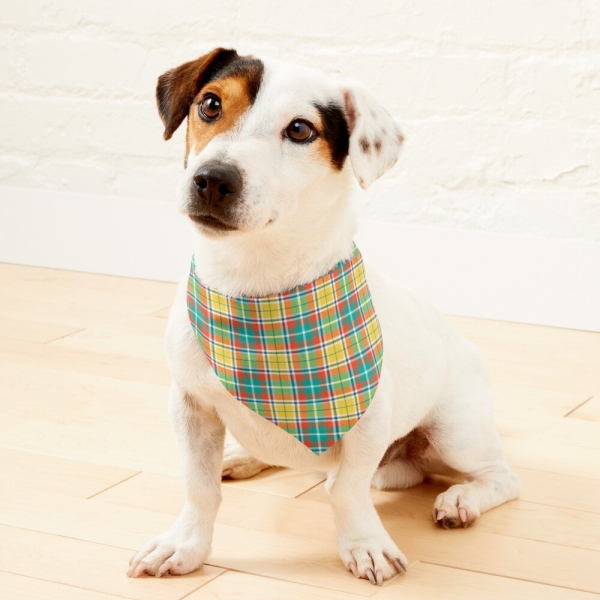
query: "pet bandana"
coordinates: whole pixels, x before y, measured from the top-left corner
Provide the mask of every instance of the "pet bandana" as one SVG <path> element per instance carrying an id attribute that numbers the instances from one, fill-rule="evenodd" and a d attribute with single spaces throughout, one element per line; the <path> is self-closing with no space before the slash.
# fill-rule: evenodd
<path id="1" fill-rule="evenodd" d="M 383 345 L 380 327 L 367 285 L 361 254 L 356 246 L 351 258 L 341 262 L 330 272 L 312 282 L 281 293 L 262 297 L 229 297 L 203 285 L 195 275 L 195 263 L 193 258 L 188 282 L 187 299 L 188 314 L 195 333 L 212 367 L 223 385 L 238 401 L 295 437 L 316 454 L 322 453 L 344 435 L 359 419 L 369 406 L 378 385 L 383 357 Z"/>

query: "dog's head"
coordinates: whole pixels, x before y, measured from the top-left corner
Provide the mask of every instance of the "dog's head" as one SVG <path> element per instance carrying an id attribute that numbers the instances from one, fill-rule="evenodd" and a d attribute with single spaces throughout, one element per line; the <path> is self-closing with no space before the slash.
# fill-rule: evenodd
<path id="1" fill-rule="evenodd" d="M 211 236 L 236 231 L 256 231 L 293 217 L 296 210 L 311 211 L 317 219 L 326 208 L 327 198 L 336 196 L 349 173 L 348 158 L 361 187 L 366 188 L 396 162 L 403 140 L 398 126 L 373 97 L 358 85 L 334 82 L 318 72 L 278 61 L 239 56 L 235 51 L 220 48 L 167 72 L 158 79 L 157 98 L 159 112 L 165 126 L 164 138 L 169 139 L 187 116 L 186 166 L 180 207 L 197 225 L 202 232 Z"/>

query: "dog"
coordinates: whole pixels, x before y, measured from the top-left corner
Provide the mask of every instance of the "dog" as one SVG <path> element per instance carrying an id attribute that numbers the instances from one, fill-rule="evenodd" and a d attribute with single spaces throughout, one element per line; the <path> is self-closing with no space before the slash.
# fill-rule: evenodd
<path id="1" fill-rule="evenodd" d="M 500 438 L 493 423 L 493 402 L 488 377 L 477 347 L 457 334 L 434 309 L 395 286 L 367 265 L 367 279 L 386 347 L 376 390 L 366 411 L 342 437 L 322 453 L 316 453 L 287 432 L 239 402 L 218 378 L 195 334 L 188 313 L 188 277 L 181 283 L 167 323 L 166 348 L 173 380 L 169 400 L 169 414 L 181 454 L 186 499 L 182 511 L 171 528 L 148 543 L 131 559 L 128 576 L 184 574 L 200 567 L 210 554 L 214 523 L 221 500 L 221 477 L 249 478 L 269 466 L 316 469 L 327 473 L 326 488 L 332 502 L 340 560 L 354 575 L 378 584 L 406 570 L 407 560 L 384 528 L 370 498 L 370 486 L 380 489 L 400 489 L 416 485 L 429 473 L 460 474 L 463 483 L 453 485 L 435 499 L 432 519 L 443 528 L 466 527 L 487 510 L 518 497 L 520 484 L 505 460 Z M 194 276 L 204 285 L 228 297 L 268 297 L 319 279 L 352 256 L 356 221 L 350 202 L 353 176 L 364 190 L 396 163 L 404 139 L 397 124 L 373 96 L 356 82 L 337 82 L 313 70 L 279 61 L 238 55 L 234 50 L 220 48 L 163 74 L 157 81 L 157 103 L 167 141 L 187 117 L 185 163 L 178 204 L 193 226 L 195 258 Z M 238 443 L 224 448 L 226 427 Z"/>

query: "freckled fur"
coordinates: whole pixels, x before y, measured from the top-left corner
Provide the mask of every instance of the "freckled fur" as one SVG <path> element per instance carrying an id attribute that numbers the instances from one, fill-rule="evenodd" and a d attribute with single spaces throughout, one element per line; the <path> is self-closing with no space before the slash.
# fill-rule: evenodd
<path id="1" fill-rule="evenodd" d="M 362 137 L 359 141 L 360 147 L 363 152 L 367 154 L 369 154 L 371 145 L 369 141 L 366 137 Z"/>

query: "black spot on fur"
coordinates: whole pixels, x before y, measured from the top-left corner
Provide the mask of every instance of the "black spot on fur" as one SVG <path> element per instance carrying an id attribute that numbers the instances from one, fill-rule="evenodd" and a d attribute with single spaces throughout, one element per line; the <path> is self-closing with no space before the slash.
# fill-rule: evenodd
<path id="1" fill-rule="evenodd" d="M 320 114 L 322 123 L 322 136 L 330 148 L 332 165 L 337 169 L 341 170 L 348 155 L 350 135 L 347 122 L 341 106 L 333 102 L 324 105 L 316 103 L 314 105 Z"/>
<path id="2" fill-rule="evenodd" d="M 255 100 L 261 84 L 264 71 L 264 66 L 261 60 L 250 57 L 238 57 L 237 59 L 227 64 L 222 68 L 214 72 L 209 79 L 206 80 L 205 85 L 218 78 L 233 77 L 241 77 L 246 80 L 249 99 L 252 104 Z"/>
<path id="3" fill-rule="evenodd" d="M 233 63 L 243 60 L 239 56 L 235 50 L 222 50 L 210 64 L 207 69 L 203 72 L 202 76 L 198 82 L 197 92 L 210 81 L 214 80 L 217 76 L 220 73 Z"/>
<path id="4" fill-rule="evenodd" d="M 367 138 L 363 137 L 361 137 L 359 141 L 359 146 L 360 144 L 361 149 L 364 153 L 369 154 L 370 152 L 370 143 Z"/>

